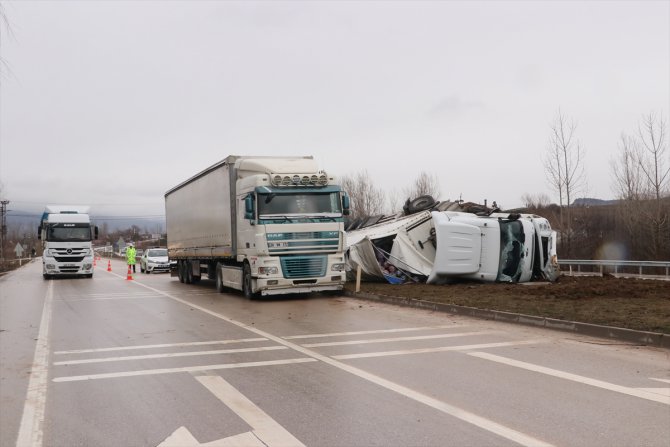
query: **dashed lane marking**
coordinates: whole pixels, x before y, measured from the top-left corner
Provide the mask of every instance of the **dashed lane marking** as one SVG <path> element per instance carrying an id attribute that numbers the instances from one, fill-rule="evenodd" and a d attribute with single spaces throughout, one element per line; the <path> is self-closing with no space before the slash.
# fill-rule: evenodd
<path id="1" fill-rule="evenodd" d="M 620 393 L 669 405 L 670 405 L 670 396 L 665 396 L 656 392 L 651 392 L 641 389 L 622 386 L 599 380 L 546 367 L 516 360 L 484 352 L 470 352 L 468 355 L 510 366 L 527 370 L 587 385 Z"/>
<path id="2" fill-rule="evenodd" d="M 324 333 L 299 335 L 287 336 L 281 338 L 288 340 L 310 338 L 321 338 L 339 336 L 366 335 L 371 334 L 394 333 L 430 330 L 450 328 L 460 328 L 464 326 L 455 324 L 453 325 L 443 325 L 420 327 L 390 329 L 374 330 L 358 331 L 346 332 Z"/>
<path id="3" fill-rule="evenodd" d="M 52 380 L 57 383 L 64 382 L 73 382 L 89 380 L 111 379 L 151 375 L 190 372 L 201 372 L 213 370 L 230 369 L 265 366 L 283 365 L 304 363 L 317 361 L 316 359 L 310 358 L 295 358 L 280 360 L 236 363 L 173 368 L 143 370 L 85 375 L 58 377 Z"/>
<path id="4" fill-rule="evenodd" d="M 432 348 L 423 348 L 400 350 L 363 353 L 340 355 L 332 356 L 332 358 L 340 360 L 345 359 L 352 359 L 376 357 L 394 356 L 440 352 L 473 350 L 491 348 L 517 346 L 542 343 L 542 340 L 524 340 L 526 341 L 510 342 L 502 342 L 481 344 L 477 344 L 453 346 L 438 347 Z"/>
<path id="5" fill-rule="evenodd" d="M 141 350 L 163 348 L 199 346 L 226 344 L 233 344 L 250 342 L 267 341 L 267 338 L 257 338 L 234 339 L 228 340 L 208 341 L 198 342 L 189 342 L 166 344 L 140 345 L 111 347 L 105 348 L 57 351 L 53 353 L 56 355 L 89 353 L 120 351 L 133 350 Z"/>
<path id="6" fill-rule="evenodd" d="M 67 360 L 52 363 L 57 366 L 95 363 L 112 362 L 130 361 L 151 359 L 168 358 L 186 357 L 210 355 L 217 355 L 239 353 L 256 352 L 278 350 L 284 350 L 289 349 L 285 346 L 265 346 L 267 347 L 244 348 L 204 351 L 196 351 L 173 353 L 152 354 L 132 356 L 112 357 L 95 358 L 91 359 Z"/>
<path id="7" fill-rule="evenodd" d="M 304 347 L 323 347 L 332 346 L 355 345 L 369 344 L 390 342 L 409 341 L 436 339 L 459 337 L 474 335 L 483 335 L 492 333 L 492 331 L 475 331 L 471 332 L 455 333 L 418 336 L 404 337 L 382 338 L 362 340 L 354 340 L 334 342 L 330 342 L 307 344 L 301 345 Z"/>

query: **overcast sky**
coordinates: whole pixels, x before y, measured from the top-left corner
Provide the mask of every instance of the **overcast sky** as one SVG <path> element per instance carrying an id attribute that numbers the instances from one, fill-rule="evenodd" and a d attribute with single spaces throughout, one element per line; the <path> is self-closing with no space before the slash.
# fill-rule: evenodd
<path id="1" fill-rule="evenodd" d="M 610 161 L 615 156 L 621 132 L 634 133 L 642 115 L 655 111 L 667 120 L 670 103 L 670 1 L 488 1 L 432 1 L 237 2 L 229 1 L 0 1 L 11 29 L 2 26 L 1 55 L 3 62 L 0 96 L 0 194 L 15 206 L 32 205 L 39 208 L 48 203 L 93 205 L 95 214 L 156 215 L 164 212 L 163 195 L 169 188 L 228 155 L 314 155 L 323 170 L 340 176 L 366 170 L 373 182 L 397 197 L 422 171 L 438 177 L 442 199 L 489 200 L 508 208 L 520 206 L 523 193 L 545 193 L 557 200 L 546 179 L 542 159 L 548 145 L 551 124 L 559 109 L 578 124 L 576 135 L 585 151 L 588 188 L 579 195 L 607 199 L 613 197 Z"/>

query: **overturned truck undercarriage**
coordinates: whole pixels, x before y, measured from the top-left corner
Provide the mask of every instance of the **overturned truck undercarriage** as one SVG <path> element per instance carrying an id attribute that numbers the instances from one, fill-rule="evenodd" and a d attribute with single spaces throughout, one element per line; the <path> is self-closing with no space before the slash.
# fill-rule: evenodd
<path id="1" fill-rule="evenodd" d="M 384 280 L 396 284 L 411 282 L 446 283 L 461 280 L 472 280 L 490 282 L 525 282 L 535 280 L 555 281 L 558 275 L 558 267 L 555 242 L 557 237 L 546 218 L 537 215 L 500 212 L 496 209 L 456 202 L 445 202 L 437 203 L 427 195 L 406 203 L 404 212 L 391 216 L 377 216 L 355 226 L 350 225 L 346 235 L 347 253 L 347 270 L 353 276 L 359 267 L 366 279 Z"/>

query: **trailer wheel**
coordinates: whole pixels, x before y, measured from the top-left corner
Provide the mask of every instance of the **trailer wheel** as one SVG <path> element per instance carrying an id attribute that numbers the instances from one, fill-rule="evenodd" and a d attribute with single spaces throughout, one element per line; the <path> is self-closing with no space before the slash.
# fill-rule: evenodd
<path id="1" fill-rule="evenodd" d="M 184 262 L 184 268 L 185 272 L 184 279 L 186 284 L 192 284 L 193 282 L 193 274 L 192 269 L 191 262 L 187 260 L 187 261 Z"/>
<path id="2" fill-rule="evenodd" d="M 179 262 L 178 260 L 178 267 L 177 265 L 178 275 L 179 280 L 181 283 L 185 283 L 185 281 L 184 262 L 180 260 Z"/>
<path id="3" fill-rule="evenodd" d="M 215 269 L 216 285 L 216 289 L 219 293 L 223 293 L 225 289 L 225 287 L 223 283 L 222 272 L 222 268 L 221 270 L 222 265 L 221 263 L 217 263 Z"/>
<path id="4" fill-rule="evenodd" d="M 248 300 L 254 299 L 254 294 L 252 291 L 252 284 L 251 271 L 250 267 L 248 263 L 244 263 L 243 270 L 243 291 L 245 298 L 250 299 Z"/>

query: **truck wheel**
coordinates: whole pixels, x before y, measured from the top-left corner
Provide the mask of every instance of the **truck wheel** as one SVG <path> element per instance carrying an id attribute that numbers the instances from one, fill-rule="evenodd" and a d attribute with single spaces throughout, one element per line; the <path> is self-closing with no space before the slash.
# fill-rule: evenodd
<path id="1" fill-rule="evenodd" d="M 252 285 L 251 270 L 249 264 L 245 262 L 243 269 L 243 291 L 245 298 L 250 299 L 248 300 L 254 299 L 254 294 L 252 291 Z"/>
<path id="2" fill-rule="evenodd" d="M 185 281 L 183 281 L 187 284 L 192 284 L 193 282 L 193 278 L 192 267 L 190 261 L 185 261 L 184 264 L 185 273 L 184 277 Z"/>
<path id="3" fill-rule="evenodd" d="M 43 273 L 43 278 L 46 280 L 50 279 L 51 276 L 50 275 L 45 273 L 44 275 Z"/>
<path id="4" fill-rule="evenodd" d="M 217 263 L 215 268 L 216 276 L 216 289 L 219 293 L 223 293 L 225 288 L 224 283 L 223 285 L 222 271 L 221 267 L 222 267 L 221 263 Z"/>
<path id="5" fill-rule="evenodd" d="M 184 262 L 179 260 L 177 268 L 178 272 L 178 276 L 179 280 L 181 283 L 185 283 L 184 266 Z"/>

